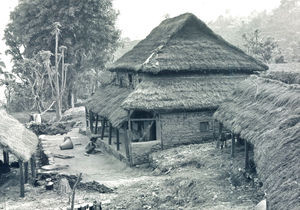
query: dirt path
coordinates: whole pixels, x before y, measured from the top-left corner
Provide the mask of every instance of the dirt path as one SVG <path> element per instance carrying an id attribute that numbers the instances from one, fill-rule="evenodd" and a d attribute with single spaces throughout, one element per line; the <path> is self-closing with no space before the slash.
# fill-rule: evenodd
<path id="1" fill-rule="evenodd" d="M 71 155 L 75 158 L 68 159 L 52 158 L 51 163 L 61 165 L 69 165 L 67 169 L 60 170 L 59 173 L 73 175 L 83 172 L 83 182 L 96 181 L 114 189 L 114 193 L 101 194 L 96 192 L 87 192 L 79 189 L 76 195 L 76 204 L 88 202 L 95 200 L 102 202 L 104 209 L 221 209 L 252 209 L 262 197 L 262 192 L 250 182 L 248 182 L 238 170 L 243 159 L 242 150 L 237 149 L 237 156 L 233 162 L 230 158 L 228 147 L 222 151 L 216 150 L 214 145 L 210 143 L 184 146 L 158 152 L 153 155 L 153 169 L 130 168 L 126 165 L 113 157 L 102 153 L 98 153 L 88 156 L 84 156 L 84 148 L 88 141 L 87 137 L 79 134 L 79 127 L 66 134 L 71 137 L 75 145 L 75 149 L 61 151 L 58 146 L 66 135 L 50 136 L 44 136 L 44 145 L 47 154 Z M 34 187 L 26 185 L 26 198 L 19 198 L 18 170 L 5 188 L 0 188 L 0 209 L 18 209 L 22 210 L 37 209 L 64 209 L 68 204 L 68 197 L 58 194 L 57 190 L 47 191 L 42 187 Z M 84 122 L 84 114 L 83 109 L 78 109 L 76 115 L 78 121 Z"/>

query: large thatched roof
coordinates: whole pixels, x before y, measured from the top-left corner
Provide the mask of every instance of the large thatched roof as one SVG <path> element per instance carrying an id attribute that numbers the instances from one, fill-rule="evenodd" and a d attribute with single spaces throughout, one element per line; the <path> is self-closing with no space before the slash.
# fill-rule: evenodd
<path id="1" fill-rule="evenodd" d="M 197 76 L 193 75 L 179 76 L 165 76 L 153 76 L 144 79 L 137 87 L 126 99 L 122 105 L 125 109 L 146 110 L 169 111 L 174 111 L 178 110 L 182 111 L 187 110 L 216 109 L 223 100 L 230 95 L 234 85 L 247 77 L 244 75 L 237 76 L 221 75 L 217 75 Z"/>
<path id="2" fill-rule="evenodd" d="M 154 28 L 150 34 L 143 40 L 136 45 L 132 50 L 128 52 L 110 66 L 110 71 L 131 71 L 157 73 L 165 71 L 178 72 L 183 72 L 192 71 L 200 73 L 212 73 L 245 72 L 262 71 L 268 69 L 267 66 L 247 55 L 241 50 L 225 41 L 224 39 L 216 34 L 204 23 L 192 14 L 188 13 L 176 17 L 164 20 L 158 27 Z"/>
<path id="3" fill-rule="evenodd" d="M 113 85 L 109 85 L 105 87 L 104 87 L 99 90 L 90 98 L 86 104 L 87 108 L 103 117 L 107 118 L 112 124 L 115 128 L 116 127 L 120 126 L 123 121 L 127 119 L 127 111 L 125 111 L 122 107 L 121 109 L 121 105 L 124 100 L 129 94 L 131 90 L 130 90 L 126 88 L 121 88 L 117 86 Z"/>
<path id="4" fill-rule="evenodd" d="M 36 151 L 38 143 L 38 139 L 34 133 L 29 130 L 25 128 L 25 126 L 8 114 L 7 114 L 5 110 L 0 110 L 0 148 L 3 148 L 14 154 L 16 157 L 24 161 L 28 161 L 31 157 Z"/>
<path id="5" fill-rule="evenodd" d="M 267 78 L 261 78 L 253 75 L 252 77 L 242 82 L 235 91 L 230 99 L 223 103 L 214 115 L 217 119 L 223 123 L 225 127 L 235 132 L 240 134 L 242 138 L 251 142 L 254 146 L 254 156 L 257 167 L 258 174 L 263 182 L 271 208 L 269 209 L 295 209 L 299 206 L 300 200 L 299 179 L 300 171 L 300 84 L 288 84 Z"/>

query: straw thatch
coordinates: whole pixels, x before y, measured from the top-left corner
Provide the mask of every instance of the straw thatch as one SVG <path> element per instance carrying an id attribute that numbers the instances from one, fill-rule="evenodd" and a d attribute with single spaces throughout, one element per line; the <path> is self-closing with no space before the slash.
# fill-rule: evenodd
<path id="1" fill-rule="evenodd" d="M 0 148 L 4 149 L 10 152 L 16 156 L 18 158 L 24 161 L 28 161 L 35 152 L 38 144 L 38 139 L 34 133 L 27 129 L 26 129 L 24 125 L 8 114 L 7 114 L 5 110 L 0 110 Z"/>
<path id="2" fill-rule="evenodd" d="M 222 104 L 215 114 L 215 118 L 222 122 L 225 127 L 241 135 L 242 138 L 251 142 L 254 146 L 254 159 L 256 163 L 258 173 L 264 185 L 271 208 L 269 209 L 295 209 L 299 207 L 300 199 L 299 180 L 300 170 L 300 89 L 300 85 L 296 84 L 288 84 L 275 80 L 253 76 L 240 84 L 233 94 L 231 98 Z"/>
<path id="3" fill-rule="evenodd" d="M 202 73 L 215 73 L 244 72 L 263 71 L 269 68 L 267 66 L 247 55 L 241 50 L 225 41 L 224 39 L 216 34 L 204 23 L 192 14 L 188 13 L 176 17 L 164 20 L 158 27 L 154 28 L 150 34 L 143 40 L 137 44 L 134 48 L 119 59 L 110 67 L 110 71 L 131 71 L 157 73 L 166 71 L 177 72 L 185 72 L 190 71 Z"/>
<path id="4" fill-rule="evenodd" d="M 115 127 L 119 127 L 124 120 L 126 120 L 128 116 L 126 111 L 125 110 L 121 108 L 121 105 L 124 100 L 129 94 L 131 90 L 125 88 L 121 88 L 117 86 L 113 85 L 109 85 L 107 86 L 102 88 L 93 95 L 86 104 L 87 108 L 103 117 L 107 118 L 112 124 Z"/>
<path id="5" fill-rule="evenodd" d="M 189 110 L 199 110 L 208 109 L 212 110 L 216 109 L 223 100 L 230 95 L 234 85 L 247 77 L 244 75 L 237 76 L 217 75 L 197 76 L 193 75 L 177 76 L 164 76 L 159 76 L 146 77 L 128 97 L 122 105 L 124 109 L 146 110 L 169 111 L 182 110 L 180 111 Z"/>

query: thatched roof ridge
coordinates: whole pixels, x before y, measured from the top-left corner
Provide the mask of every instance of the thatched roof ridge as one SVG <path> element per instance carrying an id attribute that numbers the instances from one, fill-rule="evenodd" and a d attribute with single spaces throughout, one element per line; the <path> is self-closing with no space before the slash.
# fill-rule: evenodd
<path id="1" fill-rule="evenodd" d="M 177 72 L 182 71 L 186 72 L 209 73 L 218 73 L 245 72 L 250 73 L 254 71 L 263 71 L 269 68 L 266 65 L 245 54 L 242 50 L 230 44 L 221 37 L 213 32 L 207 25 L 192 14 L 187 13 L 176 17 L 164 20 L 160 25 L 153 29 L 151 33 L 143 40 L 138 43 L 132 50 L 128 52 L 115 62 L 114 62 L 110 68 L 111 71 L 131 71 L 152 73 L 167 72 L 165 71 Z"/>
<path id="2" fill-rule="evenodd" d="M 295 209 L 299 206 L 300 198 L 299 184 L 300 162 L 300 85 L 296 84 L 286 84 L 277 80 L 254 76 L 242 82 L 234 92 L 231 98 L 222 104 L 214 115 L 216 119 L 222 122 L 226 128 L 240 134 L 242 138 L 251 142 L 254 146 L 254 157 L 259 175 L 264 184 L 264 187 L 267 193 L 267 197 L 272 209 Z"/>
<path id="3" fill-rule="evenodd" d="M 31 157 L 36 151 L 38 143 L 38 139 L 36 135 L 32 132 L 29 130 L 22 124 L 17 120 L 11 116 L 4 110 L 0 110 L 0 148 L 4 149 L 12 153 L 13 154 L 18 158 L 24 161 L 28 161 Z"/>
<path id="4" fill-rule="evenodd" d="M 104 87 L 99 90 L 90 98 L 86 104 L 87 108 L 103 117 L 107 118 L 112 124 L 115 127 L 119 127 L 123 121 L 124 122 L 127 118 L 127 111 L 120 107 L 126 97 L 128 96 L 131 91 L 132 90 L 130 90 L 126 88 L 121 88 L 117 86 L 113 85 L 109 85 L 105 87 Z"/>
<path id="5" fill-rule="evenodd" d="M 206 109 L 215 110 L 224 99 L 230 95 L 235 84 L 246 78 L 246 75 L 238 75 L 234 76 L 230 75 L 209 75 L 205 76 L 195 75 L 185 76 L 154 76 L 145 78 L 127 98 L 122 105 L 123 108 L 130 110 L 143 110 L 148 111 L 152 110 L 161 111 L 185 111 Z"/>

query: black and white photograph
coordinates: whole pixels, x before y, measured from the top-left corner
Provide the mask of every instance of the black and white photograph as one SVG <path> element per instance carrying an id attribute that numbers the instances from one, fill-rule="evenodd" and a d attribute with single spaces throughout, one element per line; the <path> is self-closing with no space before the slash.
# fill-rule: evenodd
<path id="1" fill-rule="evenodd" d="M 0 0 L 0 210 L 300 210 L 300 0 L 31 0 Z"/>

